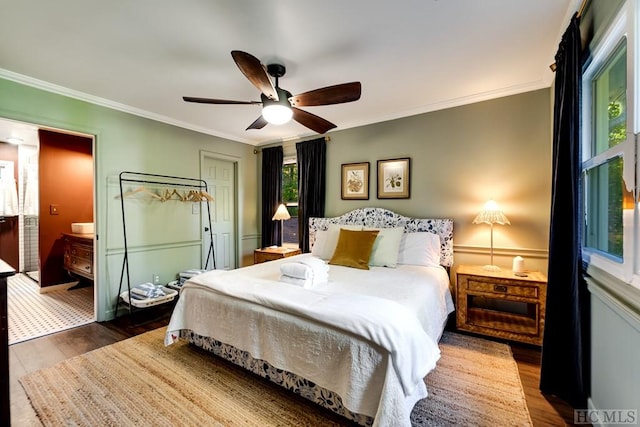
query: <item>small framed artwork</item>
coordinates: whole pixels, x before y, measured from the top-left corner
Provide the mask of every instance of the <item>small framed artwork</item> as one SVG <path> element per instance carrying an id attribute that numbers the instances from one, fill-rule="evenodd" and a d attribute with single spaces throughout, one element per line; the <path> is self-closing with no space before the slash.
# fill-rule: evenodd
<path id="1" fill-rule="evenodd" d="M 341 185 L 341 198 L 344 200 L 369 200 L 369 176 L 370 162 L 362 162 L 360 163 L 356 163 L 342 164 Z"/>
<path id="2" fill-rule="evenodd" d="M 402 199 L 410 197 L 410 158 L 397 158 L 399 159 L 377 160 L 377 197 L 380 199 Z"/>

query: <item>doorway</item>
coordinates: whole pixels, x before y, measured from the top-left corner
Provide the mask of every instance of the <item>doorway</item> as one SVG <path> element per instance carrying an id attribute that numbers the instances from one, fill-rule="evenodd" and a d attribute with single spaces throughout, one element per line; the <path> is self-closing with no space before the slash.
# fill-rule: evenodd
<path id="1" fill-rule="evenodd" d="M 8 282 L 9 338 L 10 344 L 71 328 L 95 321 L 95 294 L 92 283 L 87 284 L 64 269 L 64 246 L 61 231 L 71 232 L 70 221 L 93 222 L 94 181 L 93 137 L 55 130 L 41 128 L 37 125 L 0 118 L 0 147 L 9 146 L 15 147 L 17 154 L 13 160 L 16 171 L 14 185 L 17 189 L 17 206 L 15 213 L 17 243 L 14 248 L 0 252 L 0 257 L 9 263 L 18 273 Z M 88 179 L 89 190 L 79 195 L 85 205 L 82 209 L 81 218 L 77 218 L 78 208 L 66 200 L 67 195 L 76 191 L 78 179 L 71 179 L 64 171 L 84 168 L 76 160 L 81 156 L 85 156 L 86 173 L 81 180 L 85 186 Z M 0 216 L 0 244 L 2 241 L 2 220 Z M 41 177 L 47 185 L 41 186 Z M 4 159 L 0 156 L 0 167 Z M 0 200 L 0 206 L 7 204 Z"/>
<path id="2" fill-rule="evenodd" d="M 201 177 L 207 184 L 209 192 L 214 198 L 212 205 L 211 220 L 216 269 L 230 270 L 235 269 L 237 264 L 236 247 L 236 171 L 237 161 L 229 159 L 215 157 L 215 154 L 203 153 L 201 157 Z M 203 267 L 207 259 L 207 253 L 210 243 L 210 235 L 205 228 L 209 226 L 206 223 L 203 227 L 204 232 L 203 259 Z M 213 264 L 208 266 L 213 269 Z M 203 219 L 207 215 L 202 215 Z"/>

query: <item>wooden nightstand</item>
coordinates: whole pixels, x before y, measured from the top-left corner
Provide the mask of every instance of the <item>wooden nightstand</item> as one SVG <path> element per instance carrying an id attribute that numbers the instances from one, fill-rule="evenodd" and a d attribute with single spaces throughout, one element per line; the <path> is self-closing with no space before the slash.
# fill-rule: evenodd
<path id="1" fill-rule="evenodd" d="M 456 273 L 456 325 L 458 329 L 515 341 L 538 345 L 542 345 L 545 313 L 547 279 L 541 272 L 528 272 L 526 277 L 515 276 L 511 270 L 505 269 L 496 272 L 484 270 L 482 266 L 460 265 Z"/>
<path id="2" fill-rule="evenodd" d="M 280 259 L 296 255 L 301 254 L 301 250 L 298 248 L 276 247 L 268 247 L 254 250 L 254 264 Z"/>

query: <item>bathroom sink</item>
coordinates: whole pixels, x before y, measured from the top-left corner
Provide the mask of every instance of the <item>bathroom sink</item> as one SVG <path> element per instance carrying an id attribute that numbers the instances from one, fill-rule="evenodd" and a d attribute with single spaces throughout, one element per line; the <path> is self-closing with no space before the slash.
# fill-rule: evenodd
<path id="1" fill-rule="evenodd" d="M 71 225 L 72 233 L 81 234 L 93 234 L 94 232 L 94 223 L 71 223 Z"/>

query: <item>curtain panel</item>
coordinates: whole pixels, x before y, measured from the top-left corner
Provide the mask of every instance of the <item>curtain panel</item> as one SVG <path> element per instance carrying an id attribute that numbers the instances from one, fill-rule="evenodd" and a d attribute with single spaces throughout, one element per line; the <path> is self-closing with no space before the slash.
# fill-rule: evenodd
<path id="1" fill-rule="evenodd" d="M 302 142 L 296 144 L 298 175 L 299 182 L 298 187 L 298 220 L 299 246 L 303 253 L 309 252 L 309 235 L 308 226 L 310 217 L 324 217 L 326 185 L 325 179 L 326 175 L 326 142 L 324 137 L 313 140 Z"/>
<path id="2" fill-rule="evenodd" d="M 581 44 L 579 17 L 576 12 L 562 38 L 555 58 L 557 67 L 555 79 L 552 184 L 548 277 L 545 327 L 542 352 L 540 386 L 542 392 L 560 397 L 576 408 L 586 408 L 589 391 L 590 347 L 589 337 L 590 331 L 589 318 L 590 314 L 589 297 L 582 264 L 580 219 L 582 215 L 580 144 L 580 101 L 582 73 Z"/>
<path id="3" fill-rule="evenodd" d="M 283 152 L 283 147 L 273 147 L 262 149 L 262 203 L 261 222 L 262 230 L 261 247 L 266 247 L 274 245 L 282 246 L 280 227 L 280 221 L 273 221 L 272 218 L 281 202 L 282 182 Z"/>

